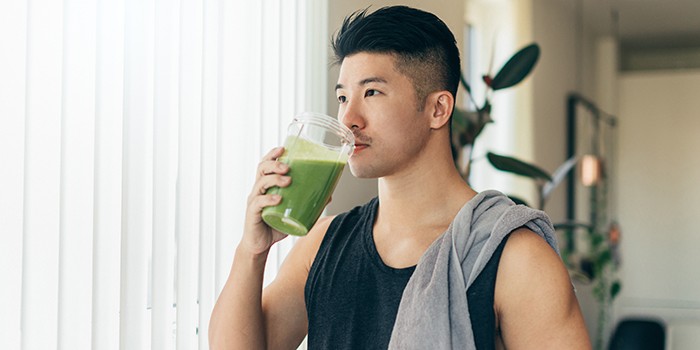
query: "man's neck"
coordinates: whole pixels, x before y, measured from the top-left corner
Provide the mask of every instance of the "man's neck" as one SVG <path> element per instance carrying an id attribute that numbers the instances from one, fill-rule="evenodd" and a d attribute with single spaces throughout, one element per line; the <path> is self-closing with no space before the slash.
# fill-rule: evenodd
<path id="1" fill-rule="evenodd" d="M 476 194 L 461 177 L 452 162 L 427 162 L 423 165 L 419 164 L 398 174 L 378 179 L 378 189 L 380 204 L 378 220 L 391 226 L 424 227 L 447 226 L 466 202 Z"/>

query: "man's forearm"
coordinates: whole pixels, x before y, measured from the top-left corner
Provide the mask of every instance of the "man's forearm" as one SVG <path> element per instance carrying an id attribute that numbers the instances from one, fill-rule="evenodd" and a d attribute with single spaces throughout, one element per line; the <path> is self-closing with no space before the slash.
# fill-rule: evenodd
<path id="1" fill-rule="evenodd" d="M 265 349 L 266 345 L 264 317 L 261 304 L 264 269 L 267 254 L 255 255 L 251 254 L 239 246 L 234 257 L 234 261 L 227 281 L 217 301 L 212 313 L 209 329 L 209 344 L 212 350 L 227 349 Z"/>

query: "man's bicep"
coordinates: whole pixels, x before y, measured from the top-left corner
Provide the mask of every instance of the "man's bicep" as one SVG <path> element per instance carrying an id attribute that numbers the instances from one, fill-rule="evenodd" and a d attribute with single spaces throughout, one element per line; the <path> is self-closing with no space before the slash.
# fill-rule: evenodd
<path id="1" fill-rule="evenodd" d="M 297 344 L 301 343 L 307 332 L 308 324 L 304 295 L 304 290 L 310 266 L 315 256 L 321 241 L 332 218 L 322 218 L 309 233 L 306 237 L 299 239 L 286 258 L 273 282 L 268 285 L 263 292 L 262 301 L 263 312 L 265 316 L 267 345 L 267 349 L 284 349 L 295 348 Z"/>
<path id="2" fill-rule="evenodd" d="M 308 321 L 307 321 L 305 305 L 303 297 L 303 285 L 299 293 L 299 286 L 290 279 L 281 282 L 279 278 L 266 287 L 263 293 L 263 301 L 262 305 L 265 320 L 267 349 L 279 349 L 290 348 L 290 344 L 300 344 L 306 334 Z"/>
<path id="3" fill-rule="evenodd" d="M 499 266 L 496 285 L 495 300 L 501 334 L 507 348 L 548 348 L 589 349 L 590 344 L 578 303 L 568 273 L 556 252 L 540 237 L 530 230 L 518 230 L 513 233 L 506 244 Z"/>

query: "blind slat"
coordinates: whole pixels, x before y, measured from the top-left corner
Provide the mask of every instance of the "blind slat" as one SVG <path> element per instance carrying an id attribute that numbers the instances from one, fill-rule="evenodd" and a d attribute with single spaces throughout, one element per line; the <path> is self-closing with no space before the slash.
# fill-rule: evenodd
<path id="1" fill-rule="evenodd" d="M 259 149 L 257 155 L 262 156 L 273 147 L 279 146 L 283 139 L 285 130 L 278 130 L 278 119 L 291 120 L 291 117 L 282 115 L 281 102 L 284 98 L 290 85 L 283 85 L 282 79 L 282 65 L 281 60 L 287 59 L 281 49 L 283 39 L 281 35 L 283 17 L 280 0 L 261 2 L 262 6 L 257 8 L 253 12 L 257 18 L 256 22 L 257 30 L 248 38 L 251 49 L 259 53 L 261 60 L 250 60 L 251 72 L 256 74 L 250 78 L 252 84 L 251 88 L 255 91 L 251 101 L 259 106 L 259 115 L 258 126 L 260 138 Z M 266 97 L 271 94 L 279 97 L 272 99 Z"/>
<path id="2" fill-rule="evenodd" d="M 216 283 L 216 266 L 217 222 L 217 159 L 219 101 L 221 97 L 219 87 L 221 78 L 219 74 L 221 62 L 220 49 L 219 43 L 223 40 L 221 33 L 221 16 L 219 10 L 219 2 L 214 0 L 203 0 L 203 21 L 202 28 L 203 32 L 202 53 L 202 89 L 200 170 L 200 188 L 199 206 L 200 220 L 199 224 L 198 279 L 198 320 L 199 348 L 206 350 L 209 318 L 217 294 Z"/>
<path id="3" fill-rule="evenodd" d="M 260 79 L 256 72 L 252 72 L 250 68 L 251 60 L 260 59 L 253 51 L 248 54 L 243 54 L 242 47 L 249 47 L 248 35 L 251 28 L 257 28 L 259 24 L 252 20 L 254 2 L 225 2 L 219 10 L 222 14 L 220 46 L 221 53 L 220 70 L 221 82 L 220 89 L 218 134 L 217 185 L 218 202 L 217 200 L 216 285 L 217 296 L 225 283 L 231 264 L 235 247 L 240 239 L 245 211 L 246 198 L 254 179 L 252 175 L 245 175 L 244 170 L 253 175 L 258 161 L 259 134 L 257 117 L 260 113 L 259 107 L 251 101 L 251 94 L 256 94 L 247 86 L 255 79 Z"/>
<path id="4" fill-rule="evenodd" d="M 296 8 L 296 23 L 294 31 L 294 36 L 296 39 L 296 45 L 294 53 L 294 81 L 297 82 L 296 86 L 299 87 L 306 76 L 306 59 L 308 52 L 304 49 L 300 50 L 297 48 L 305 48 L 307 44 L 307 35 L 303 34 L 307 32 L 307 9 L 308 1 L 301 1 Z M 302 112 L 306 105 L 305 99 L 307 95 L 303 89 L 298 88 L 294 90 L 294 112 L 297 113 Z M 324 98 L 323 96 L 319 96 L 320 98 Z"/>
<path id="5" fill-rule="evenodd" d="M 175 221 L 176 183 L 178 166 L 177 161 L 179 145 L 178 135 L 179 123 L 179 51 L 179 5 L 177 1 L 157 0 L 155 4 L 155 35 L 154 126 L 153 145 L 154 149 L 153 166 L 154 171 L 153 186 L 153 206 L 152 275 L 151 283 L 152 299 L 151 349 L 173 349 L 175 337 Z"/>
<path id="6" fill-rule="evenodd" d="M 0 222 L 3 226 L 3 242 L 0 246 L 0 278 L 3 282 L 3 286 L 0 290 L 0 310 L 3 310 L 3 315 L 0 319 L 0 338 L 7 349 L 20 349 L 20 335 L 21 306 L 22 266 L 23 208 L 25 123 L 26 63 L 26 44 L 27 20 L 26 3 L 17 1 L 0 3 L 0 40 L 3 44 L 2 62 L 0 66 L 0 76 L 6 83 L 0 85 L 0 120 L 3 126 L 0 131 L 0 169 Z"/>
<path id="7" fill-rule="evenodd" d="M 148 286 L 150 267 L 152 263 L 150 259 L 153 223 L 152 211 L 153 205 L 153 133 L 154 27 L 154 1 L 128 0 L 126 4 L 125 56 L 124 69 L 124 123 L 122 193 L 122 233 L 120 321 L 120 349 L 141 349 L 150 347 L 150 320 Z"/>
<path id="8" fill-rule="evenodd" d="M 46 0 L 28 2 L 28 26 L 26 120 L 24 218 L 22 301 L 22 347 L 27 350 L 57 348 L 58 310 L 59 187 L 60 183 L 61 80 L 63 29 L 63 10 L 60 2 Z"/>
<path id="9" fill-rule="evenodd" d="M 91 334 L 92 315 L 91 304 L 92 292 L 93 200 L 94 196 L 93 179 L 94 145 L 95 77 L 96 43 L 95 26 L 96 2 L 92 0 L 71 0 L 65 2 L 62 91 L 61 160 L 60 227 L 59 262 L 58 349 L 88 349 L 91 345 Z"/>
<path id="10" fill-rule="evenodd" d="M 124 69 L 124 38 L 125 8 L 123 0 L 97 0 L 97 44 L 95 98 L 95 144 L 94 179 L 95 183 L 93 249 L 93 304 L 92 349 L 119 350 L 120 283 L 122 214 L 121 198 L 122 188 L 122 150 L 124 85 L 123 81 Z"/>
<path id="11" fill-rule="evenodd" d="M 179 141 L 180 139 L 176 202 L 176 220 L 177 279 L 176 283 L 177 323 L 177 349 L 197 349 L 197 328 L 199 319 L 197 299 L 198 295 L 200 204 L 200 168 L 202 163 L 201 154 L 202 79 L 203 25 L 203 2 L 199 0 L 181 0 L 180 48 L 179 53 L 180 60 L 179 71 L 180 80 L 179 91 L 180 115 Z"/>

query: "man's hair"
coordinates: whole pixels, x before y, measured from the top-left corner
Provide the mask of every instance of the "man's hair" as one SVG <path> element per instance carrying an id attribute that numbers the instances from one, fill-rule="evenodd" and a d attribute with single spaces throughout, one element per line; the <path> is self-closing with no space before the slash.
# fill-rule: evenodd
<path id="1" fill-rule="evenodd" d="M 395 58 L 397 70 L 409 78 L 413 84 L 416 92 L 418 107 L 422 109 L 426 96 L 434 91 L 447 90 L 456 98 L 460 74 L 460 58 L 454 35 L 443 21 L 433 14 L 420 10 L 404 6 L 382 7 L 369 15 L 366 9 L 357 11 L 344 19 L 343 23 L 332 42 L 336 63 L 341 63 L 346 57 L 360 52 L 392 54 Z"/>

